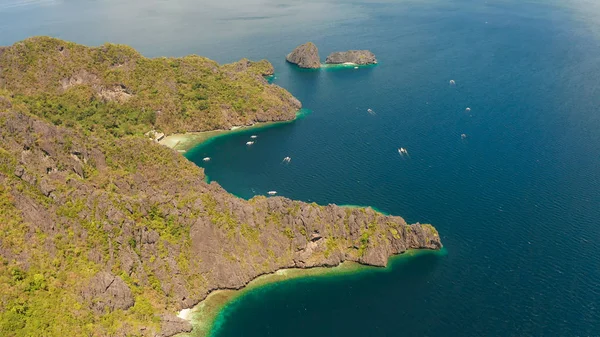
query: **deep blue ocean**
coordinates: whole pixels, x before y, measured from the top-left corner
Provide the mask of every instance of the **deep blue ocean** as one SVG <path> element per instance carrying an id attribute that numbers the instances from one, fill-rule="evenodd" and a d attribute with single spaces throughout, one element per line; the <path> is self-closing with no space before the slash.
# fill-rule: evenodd
<path id="1" fill-rule="evenodd" d="M 248 293 L 223 311 L 214 337 L 286 336 L 600 336 L 600 164 L 600 3 L 593 1 L 452 0 L 392 1 L 319 1 L 259 0 L 208 2 L 203 0 L 145 1 L 88 0 L 76 1 L 28 1 L 4 0 L 0 2 L 0 45 L 11 44 L 30 35 L 50 35 L 92 45 L 113 42 L 130 44 L 147 56 L 179 56 L 195 52 L 223 63 L 245 58 L 271 60 L 277 72 L 274 82 L 292 92 L 311 113 L 291 124 L 223 137 L 188 153 L 189 158 L 205 168 L 209 177 L 243 199 L 275 189 L 281 196 L 318 203 L 369 205 L 412 222 L 432 223 L 440 232 L 447 254 L 425 254 L 395 261 L 387 271 L 370 271 L 342 277 L 309 278 L 276 284 Z M 305 71 L 285 63 L 284 56 L 296 46 L 307 41 L 317 43 L 323 60 L 332 50 L 371 49 L 380 62 L 375 68 Z M 259 136 L 252 147 L 245 146 L 251 133 Z M 410 155 L 402 158 L 397 148 L 406 147 Z M 280 163 L 286 155 L 292 157 L 288 166 Z M 213 157 L 206 165 L 199 158 Z"/>

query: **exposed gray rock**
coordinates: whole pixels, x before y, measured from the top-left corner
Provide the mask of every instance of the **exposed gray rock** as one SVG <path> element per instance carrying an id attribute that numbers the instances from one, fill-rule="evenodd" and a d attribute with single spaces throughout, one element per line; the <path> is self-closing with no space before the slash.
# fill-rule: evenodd
<path id="1" fill-rule="evenodd" d="M 48 179 L 42 179 L 40 183 L 40 189 L 42 193 L 46 196 L 50 196 L 51 193 L 55 191 L 55 187 L 50 183 Z"/>
<path id="2" fill-rule="evenodd" d="M 327 57 L 326 62 L 328 64 L 336 64 L 351 63 L 359 65 L 376 64 L 377 62 L 375 55 L 371 51 L 367 50 L 351 50 L 343 52 L 336 52 L 332 53 Z"/>
<path id="3" fill-rule="evenodd" d="M 15 175 L 16 176 L 20 178 L 23 177 L 23 176 L 25 172 L 24 168 L 21 166 L 17 166 L 14 173 Z"/>
<path id="4" fill-rule="evenodd" d="M 310 68 L 315 69 L 320 68 L 320 59 L 317 46 L 310 41 L 295 48 L 291 53 L 287 55 L 286 60 L 291 63 L 295 64 L 302 68 Z"/>
<path id="5" fill-rule="evenodd" d="M 156 336 L 161 337 L 167 337 L 175 335 L 179 333 L 188 332 L 192 332 L 192 325 L 187 321 L 172 315 L 165 314 L 160 316 L 161 318 L 161 332 Z"/>
<path id="6" fill-rule="evenodd" d="M 106 307 L 110 310 L 120 309 L 125 310 L 133 306 L 134 304 L 134 299 L 130 289 L 121 278 L 110 273 L 102 271 L 95 275 L 90 281 L 88 287 L 84 288 L 81 292 L 83 299 L 91 302 L 91 307 L 98 313 L 103 313 Z"/>
<path id="7" fill-rule="evenodd" d="M 0 96 L 0 110 L 7 109 L 11 108 L 12 106 L 11 102 L 6 98 L 2 96 Z M 1 81 L 0 83 L 1 85 Z"/>

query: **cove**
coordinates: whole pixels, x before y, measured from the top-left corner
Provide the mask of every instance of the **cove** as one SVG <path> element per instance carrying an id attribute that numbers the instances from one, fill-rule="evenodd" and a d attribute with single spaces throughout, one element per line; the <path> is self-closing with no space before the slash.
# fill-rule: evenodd
<path id="1" fill-rule="evenodd" d="M 352 262 L 345 262 L 335 267 L 321 267 L 305 269 L 283 269 L 271 274 L 264 275 L 257 278 L 240 290 L 218 290 L 213 292 L 203 301 L 186 314 L 186 318 L 192 322 L 194 329 L 191 333 L 178 335 L 193 337 L 216 336 L 222 335 L 227 329 L 227 320 L 249 302 L 262 301 L 266 299 L 279 296 L 283 292 L 292 291 L 297 292 L 299 287 L 306 293 L 297 295 L 302 296 L 308 295 L 314 297 L 315 288 L 321 288 L 330 296 L 330 290 L 341 287 L 372 287 L 371 281 L 383 275 L 384 280 L 403 276 L 413 268 L 431 268 L 444 256 L 448 254 L 444 247 L 441 251 L 410 250 L 402 254 L 390 258 L 388 266 L 384 268 L 367 266 Z M 403 282 L 415 282 L 409 278 L 404 278 Z M 318 302 L 310 302 L 314 307 Z"/>
<path id="2" fill-rule="evenodd" d="M 160 143 L 181 153 L 187 153 L 185 156 L 189 158 L 199 158 L 202 152 L 203 147 L 209 146 L 211 142 L 220 137 L 241 133 L 249 136 L 252 132 L 285 124 L 291 123 L 298 119 L 303 118 L 311 112 L 306 109 L 300 109 L 296 114 L 295 119 L 287 121 L 257 123 L 247 126 L 240 126 L 234 127 L 229 130 L 218 130 L 186 133 L 169 135 L 160 141 Z M 188 154 L 187 152 L 191 150 Z"/>

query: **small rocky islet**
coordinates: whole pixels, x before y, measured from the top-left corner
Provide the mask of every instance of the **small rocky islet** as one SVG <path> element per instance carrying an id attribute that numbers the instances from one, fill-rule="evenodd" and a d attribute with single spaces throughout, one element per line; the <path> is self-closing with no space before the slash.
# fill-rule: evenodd
<path id="1" fill-rule="evenodd" d="M 320 68 L 321 65 L 319 56 L 318 49 L 315 44 L 310 41 L 295 48 L 292 52 L 287 55 L 286 59 L 289 63 L 296 64 L 299 68 L 315 69 Z"/>
<path id="2" fill-rule="evenodd" d="M 295 48 L 291 53 L 286 56 L 286 60 L 290 63 L 295 64 L 300 68 L 317 69 L 321 67 L 319 54 L 317 46 L 310 41 Z M 333 65 L 337 64 L 366 65 L 377 64 L 377 60 L 374 54 L 368 50 L 347 50 L 349 51 L 338 52 L 334 52 L 327 56 L 325 63 Z"/>
<path id="3" fill-rule="evenodd" d="M 356 65 L 363 65 L 378 64 L 375 55 L 371 51 L 367 50 L 350 50 L 343 52 L 334 52 L 329 55 L 326 59 L 326 64 L 345 64 L 350 63 Z"/>

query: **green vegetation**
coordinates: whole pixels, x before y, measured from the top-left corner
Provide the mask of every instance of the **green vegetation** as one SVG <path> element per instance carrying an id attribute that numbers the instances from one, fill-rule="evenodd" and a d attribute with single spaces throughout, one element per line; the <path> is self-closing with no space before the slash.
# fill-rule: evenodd
<path id="1" fill-rule="evenodd" d="M 230 238 L 234 236 L 237 232 L 239 224 L 238 220 L 233 217 L 230 210 L 224 209 L 219 209 L 216 201 L 212 195 L 208 194 L 203 194 L 201 197 L 207 214 L 211 220 L 212 223 L 222 229 L 225 230 Z"/>
<path id="2" fill-rule="evenodd" d="M 267 215 L 267 219 L 266 219 L 268 224 L 273 224 L 278 226 L 282 226 L 282 220 L 283 216 L 281 213 L 277 213 L 273 212 Z"/>
<path id="3" fill-rule="evenodd" d="M 241 235 L 252 243 L 255 244 L 259 244 L 259 231 L 256 229 L 252 227 L 247 224 L 243 223 L 241 227 Z"/>
<path id="4" fill-rule="evenodd" d="M 53 259 L 41 248 L 46 238 L 41 232 L 28 238 L 31 229 L 23 220 L 22 216 L 15 206 L 11 190 L 11 183 L 4 181 L 0 188 L 0 239 L 1 247 L 18 255 L 0 255 L 0 329 L 0 336 L 19 336 L 62 335 L 62 332 L 70 331 L 72 335 L 92 334 L 94 330 L 89 324 L 95 319 L 83 311 L 73 292 L 67 291 L 76 285 L 79 277 L 85 277 L 98 269 L 80 256 L 81 249 L 67 243 L 68 237 L 55 237 L 57 253 Z M 19 266 L 14 259 L 22 254 L 31 254 L 27 270 Z"/>
<path id="5" fill-rule="evenodd" d="M 358 256 L 363 256 L 365 253 L 370 244 L 372 245 L 374 244 L 373 240 L 374 236 L 373 235 L 376 231 L 377 228 L 375 222 L 370 222 L 372 223 L 369 223 L 367 228 L 362 230 L 359 242 Z"/>
<path id="6" fill-rule="evenodd" d="M 0 149 L 0 172 L 7 174 L 11 174 L 14 170 L 16 161 L 7 151 L 1 148 Z"/>
<path id="7" fill-rule="evenodd" d="M 107 131 L 116 136 L 140 134 L 155 128 L 167 133 L 227 129 L 233 125 L 246 125 L 256 122 L 258 113 L 267 112 L 274 120 L 293 119 L 296 111 L 300 108 L 299 104 L 288 92 L 277 86 L 268 84 L 262 77 L 273 73 L 272 65 L 265 60 L 253 63 L 245 59 L 235 63 L 222 66 L 206 58 L 194 55 L 181 58 L 145 58 L 133 49 L 123 45 L 106 44 L 100 47 L 92 48 L 47 37 L 34 37 L 5 49 L 0 60 L 0 83 L 4 83 L 3 88 L 14 93 L 13 108 L 46 118 L 56 125 L 74 126 L 79 125 L 90 131 Z"/>
<path id="8" fill-rule="evenodd" d="M 328 237 L 325 243 L 326 247 L 324 254 L 327 259 L 333 252 L 335 250 L 338 248 L 338 242 L 336 238 L 332 237 Z"/>
<path id="9" fill-rule="evenodd" d="M 294 238 L 295 237 L 294 233 L 292 229 L 288 227 L 286 227 L 283 232 L 284 232 L 284 235 L 290 239 L 290 240 Z"/>
<path id="10" fill-rule="evenodd" d="M 392 235 L 395 239 L 400 239 L 401 237 L 397 229 L 390 227 L 389 230 Z"/>

